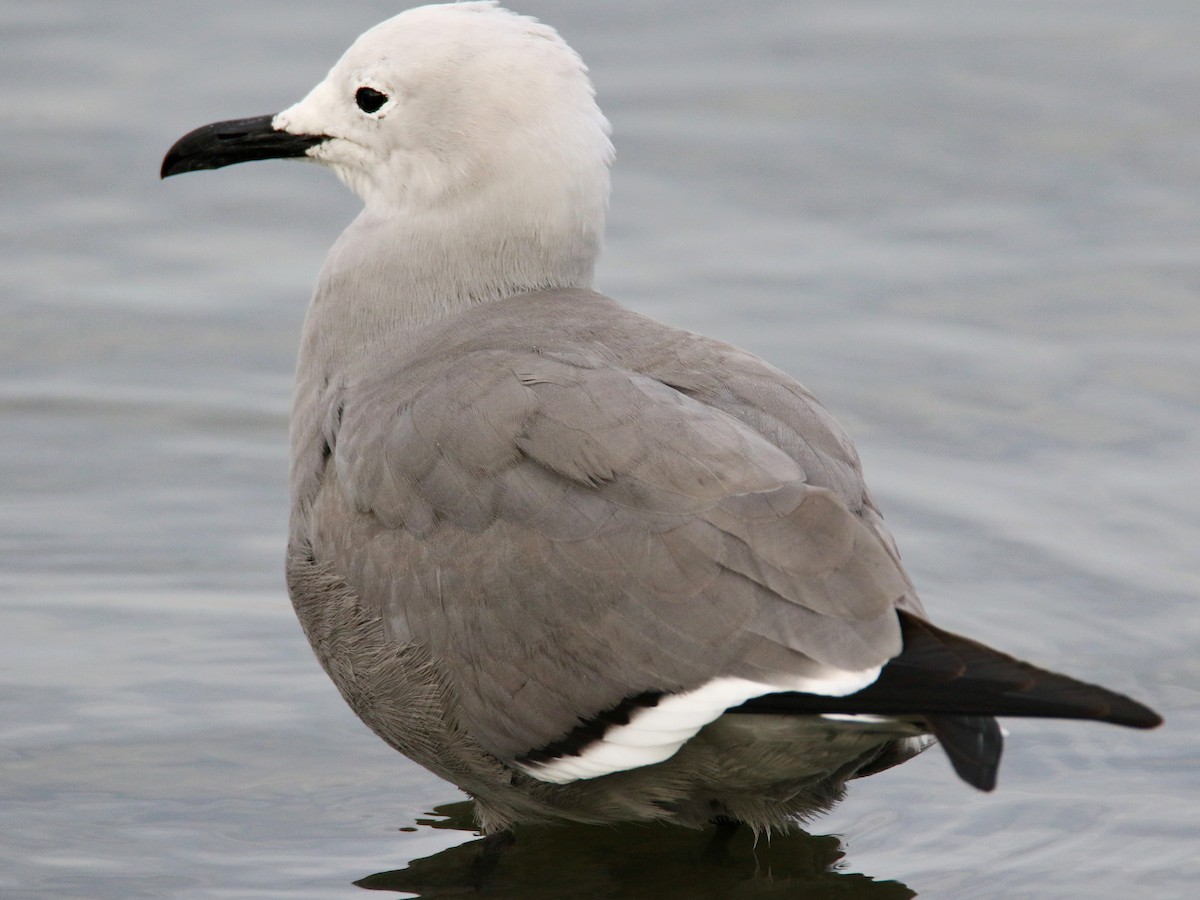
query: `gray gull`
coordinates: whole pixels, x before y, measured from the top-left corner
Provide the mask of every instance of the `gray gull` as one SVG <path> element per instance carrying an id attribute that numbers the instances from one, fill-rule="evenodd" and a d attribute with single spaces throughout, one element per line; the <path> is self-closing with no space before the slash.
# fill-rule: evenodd
<path id="1" fill-rule="evenodd" d="M 788 827 L 838 801 L 848 780 L 883 771 L 938 741 L 963 780 L 985 791 L 994 786 L 1003 741 L 995 716 L 1076 717 L 1147 729 L 1160 723 L 1158 714 L 1125 696 L 1035 667 L 930 624 L 865 483 L 853 444 L 828 412 L 794 379 L 744 350 L 637 315 L 592 289 L 608 200 L 612 147 L 585 66 L 552 28 L 485 1 L 410 9 L 363 34 L 307 97 L 279 114 L 206 125 L 182 138 L 163 160 L 162 177 L 252 160 L 295 156 L 325 164 L 362 199 L 365 208 L 334 244 L 321 271 L 304 327 L 291 424 L 293 494 L 286 576 L 295 610 L 320 663 L 356 714 L 386 743 L 472 796 L 482 829 L 497 832 L 524 820 L 741 822 L 761 831 Z"/>

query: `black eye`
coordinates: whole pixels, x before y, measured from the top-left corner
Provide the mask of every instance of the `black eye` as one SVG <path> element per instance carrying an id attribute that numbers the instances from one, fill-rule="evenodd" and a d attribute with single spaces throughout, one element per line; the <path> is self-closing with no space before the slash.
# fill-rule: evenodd
<path id="1" fill-rule="evenodd" d="M 364 112 L 370 114 L 377 112 L 389 99 L 387 95 L 369 87 L 361 87 L 356 91 L 355 98 L 358 107 Z"/>

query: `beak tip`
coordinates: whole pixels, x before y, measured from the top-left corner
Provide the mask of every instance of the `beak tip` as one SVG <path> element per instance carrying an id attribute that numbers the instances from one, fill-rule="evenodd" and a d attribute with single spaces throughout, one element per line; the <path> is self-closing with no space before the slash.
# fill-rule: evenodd
<path id="1" fill-rule="evenodd" d="M 160 180 L 188 172 L 212 168 L 212 166 L 204 164 L 202 159 L 192 158 L 176 153 L 174 147 L 163 159 L 159 172 Z"/>

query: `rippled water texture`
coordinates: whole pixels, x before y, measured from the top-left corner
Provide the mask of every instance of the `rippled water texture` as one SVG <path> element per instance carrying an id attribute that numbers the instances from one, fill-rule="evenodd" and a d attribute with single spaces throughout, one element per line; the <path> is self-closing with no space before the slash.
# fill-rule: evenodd
<path id="1" fill-rule="evenodd" d="M 211 120 L 276 111 L 304 94 L 360 31 L 398 9 L 381 1 L 210 3 L 57 0 L 0 5 L 1 225 L 0 400 L 0 895 L 106 898 L 366 897 L 363 888 L 451 897 L 481 885 L 491 897 L 1192 897 L 1200 874 L 1200 762 L 1197 758 L 1200 624 L 1200 20 L 1193 0 L 1086 2 L 558 2 L 530 0 L 519 7 L 555 23 L 589 61 L 620 150 L 602 288 L 640 310 L 747 345 L 808 383 L 848 426 L 930 611 L 943 623 L 1024 656 L 1140 696 L 1166 713 L 1168 727 L 1149 734 L 1084 724 L 1014 721 L 999 791 L 986 797 L 959 784 L 937 752 L 854 786 L 849 799 L 802 838 L 711 848 L 706 837 L 664 828 L 533 831 L 507 851 L 473 842 L 460 809 L 429 813 L 462 797 L 383 746 L 354 719 L 314 664 L 282 589 L 287 411 L 297 328 L 322 254 L 357 206 L 328 173 L 289 162 L 260 163 L 158 183 L 160 155 L 184 131 Z"/>

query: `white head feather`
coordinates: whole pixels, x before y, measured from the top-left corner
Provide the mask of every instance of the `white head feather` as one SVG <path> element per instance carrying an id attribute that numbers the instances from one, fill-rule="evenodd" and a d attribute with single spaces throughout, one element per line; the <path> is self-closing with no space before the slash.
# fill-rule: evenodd
<path id="1" fill-rule="evenodd" d="M 424 6 L 401 13 L 364 33 L 306 98 L 276 116 L 274 127 L 294 133 L 329 137 L 307 155 L 327 165 L 365 201 L 365 211 L 333 247 L 319 286 L 317 299 L 339 297 L 345 314 L 412 325 L 476 302 L 535 288 L 590 285 L 604 227 L 613 146 L 581 58 L 548 26 L 502 9 L 492 1 Z M 387 97 L 376 111 L 364 111 L 355 99 L 363 87 Z"/>

